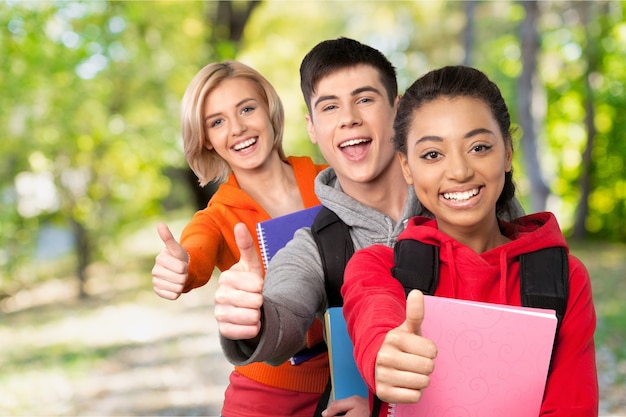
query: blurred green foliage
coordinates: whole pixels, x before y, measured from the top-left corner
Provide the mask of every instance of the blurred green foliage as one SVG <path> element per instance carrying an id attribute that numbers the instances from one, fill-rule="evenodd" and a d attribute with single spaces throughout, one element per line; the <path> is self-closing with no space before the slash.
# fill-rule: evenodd
<path id="1" fill-rule="evenodd" d="M 538 72 L 533 93 L 535 122 L 539 141 L 539 158 L 545 179 L 552 193 L 547 209 L 555 212 L 566 234 L 571 234 L 576 211 L 581 203 L 582 155 L 586 147 L 585 100 L 589 94 L 585 87 L 586 71 L 592 59 L 598 63 L 589 76 L 596 132 L 589 179 L 591 183 L 590 210 L 585 223 L 587 236 L 614 241 L 626 241 L 626 141 L 624 136 L 626 115 L 626 1 L 575 2 L 577 1 L 540 2 Z M 319 41 L 339 36 L 350 36 L 377 47 L 388 55 L 398 70 L 400 92 L 421 75 L 438 66 L 461 64 L 465 57 L 463 31 L 468 22 L 467 1 L 395 2 L 362 1 L 301 3 L 270 1 L 260 6 L 249 22 L 239 57 L 249 61 L 277 84 L 281 96 L 288 104 L 287 133 L 286 137 L 307 137 L 301 116 L 307 111 L 299 93 L 298 66 L 304 54 Z M 519 28 L 525 9 L 515 1 L 488 1 L 476 3 L 473 16 L 474 38 L 470 64 L 484 71 L 498 84 L 507 100 L 514 124 L 518 123 L 517 82 L 522 70 Z M 519 141 L 523 139 L 521 130 L 516 137 L 515 174 L 520 198 L 529 209 L 529 184 Z M 306 28 L 307 35 L 301 36 L 284 26 Z M 303 149 L 301 142 L 295 142 L 298 149 Z"/>
<path id="2" fill-rule="evenodd" d="M 443 1 L 416 2 L 408 1 L 267 1 L 259 3 L 247 21 L 240 42 L 226 35 L 228 24 L 218 12 L 220 2 L 180 1 L 127 2 L 123 1 L 6 1 L 0 3 L 0 124 L 3 128 L 0 175 L 0 296 L 36 279 L 30 267 L 42 226 L 55 224 L 72 232 L 77 248 L 75 257 L 85 265 L 104 257 L 110 262 L 123 262 L 123 253 L 116 249 L 120 234 L 132 231 L 147 220 L 162 217 L 167 210 L 180 209 L 193 213 L 192 189 L 184 177 L 185 167 L 178 118 L 180 98 L 193 75 L 209 61 L 236 57 L 260 70 L 276 87 L 286 106 L 285 148 L 288 154 L 306 154 L 322 159 L 308 139 L 303 118 L 306 110 L 299 91 L 299 63 L 306 52 L 321 40 L 343 36 L 354 37 L 385 52 L 397 68 L 401 93 L 416 77 L 437 66 L 462 63 L 466 55 L 463 32 L 471 18 L 474 29 L 470 64 L 484 70 L 500 85 L 516 121 L 516 84 L 522 68 L 518 29 L 525 9 L 515 1 L 476 2 L 473 16 L 466 15 L 467 2 Z M 590 210 L 586 223 L 590 237 L 626 241 L 626 142 L 623 135 L 626 130 L 626 29 L 624 1 L 598 1 L 592 21 L 585 23 L 581 2 L 542 2 L 538 27 L 541 37 L 535 111 L 542 167 L 553 194 L 549 208 L 554 211 L 568 234 L 581 198 L 581 155 L 586 145 L 585 116 L 585 73 L 591 58 L 598 64 L 589 77 L 597 132 L 592 156 Z M 514 162 L 521 201 L 525 201 L 529 189 L 519 151 Z M 232 13 L 249 2 L 233 2 Z"/>
<path id="3" fill-rule="evenodd" d="M 0 4 L 0 22 L 6 29 L 2 38 L 3 73 L 0 86 L 5 93 L 0 98 L 0 121 L 7 128 L 2 145 L 6 163 L 0 171 L 0 186 L 4 192 L 2 218 L 0 237 L 7 245 L 3 245 L 4 272 L 19 271 L 18 267 L 32 251 L 32 246 L 42 222 L 56 222 L 86 235 L 83 249 L 96 257 L 115 243 L 117 234 L 134 221 L 160 215 L 163 203 L 173 188 L 170 179 L 163 173 L 166 167 L 184 165 L 178 130 L 178 103 L 188 81 L 204 60 L 196 54 L 205 47 L 202 24 L 184 23 L 187 16 L 202 15 L 203 3 L 191 3 L 180 9 L 165 4 L 132 2 L 26 2 Z M 182 205 L 189 194 L 183 194 L 175 205 Z M 20 187 L 15 181 L 21 177 L 26 183 Z"/>

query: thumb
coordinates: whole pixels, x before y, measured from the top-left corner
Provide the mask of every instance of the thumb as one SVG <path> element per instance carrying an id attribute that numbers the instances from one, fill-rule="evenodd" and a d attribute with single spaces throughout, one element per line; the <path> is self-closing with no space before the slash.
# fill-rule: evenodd
<path id="1" fill-rule="evenodd" d="M 167 250 L 174 256 L 179 259 L 187 261 L 188 255 L 184 248 L 177 242 L 167 225 L 164 223 L 160 223 L 157 227 L 158 234 L 165 245 Z"/>
<path id="2" fill-rule="evenodd" d="M 402 326 L 407 331 L 421 336 L 421 327 L 424 317 L 424 296 L 422 292 L 418 290 L 412 290 L 407 297 L 406 312 L 406 319 Z"/>
<path id="3" fill-rule="evenodd" d="M 250 272 L 254 272 L 262 276 L 263 276 L 263 269 L 255 248 L 253 239 L 247 227 L 242 223 L 237 223 L 234 228 L 234 234 L 237 246 L 240 252 L 240 260 L 238 264 L 244 271 Z"/>

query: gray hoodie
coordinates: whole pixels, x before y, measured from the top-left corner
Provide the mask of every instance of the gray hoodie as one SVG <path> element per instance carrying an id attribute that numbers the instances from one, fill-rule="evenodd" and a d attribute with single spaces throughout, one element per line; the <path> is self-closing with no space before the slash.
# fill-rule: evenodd
<path id="1" fill-rule="evenodd" d="M 271 259 L 265 278 L 263 293 L 262 321 L 260 342 L 254 351 L 244 342 L 231 340 L 221 337 L 222 348 L 228 360 L 235 365 L 245 365 L 250 363 L 263 361 L 275 365 L 281 364 L 302 349 L 306 334 L 312 323 L 315 316 L 322 319 L 327 306 L 323 269 L 319 252 L 309 227 L 296 231 L 293 239 Z M 375 244 L 394 245 L 398 236 L 405 228 L 408 219 L 417 214 L 421 207 L 415 195 L 413 188 L 408 186 L 407 200 L 400 221 L 396 223 L 388 216 L 355 200 L 343 192 L 332 168 L 328 168 L 316 176 L 315 191 L 321 203 L 337 214 L 349 227 L 355 250 Z"/>

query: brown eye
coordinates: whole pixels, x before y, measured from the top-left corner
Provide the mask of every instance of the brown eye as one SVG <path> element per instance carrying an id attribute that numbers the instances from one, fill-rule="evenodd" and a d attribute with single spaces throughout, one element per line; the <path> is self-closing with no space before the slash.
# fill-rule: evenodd
<path id="1" fill-rule="evenodd" d="M 492 146 L 488 145 L 480 144 L 482 145 L 477 145 L 472 148 L 472 152 L 478 152 L 476 153 L 484 152 L 492 148 Z"/>
<path id="2" fill-rule="evenodd" d="M 422 159 L 431 160 L 433 160 L 438 158 L 442 155 L 438 152 L 434 151 L 429 151 L 421 156 Z"/>

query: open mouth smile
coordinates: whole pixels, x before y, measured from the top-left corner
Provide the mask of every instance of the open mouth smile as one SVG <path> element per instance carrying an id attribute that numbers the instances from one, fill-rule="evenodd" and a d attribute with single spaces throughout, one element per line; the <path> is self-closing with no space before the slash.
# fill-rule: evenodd
<path id="1" fill-rule="evenodd" d="M 443 198 L 447 200 L 454 201 L 465 201 L 479 194 L 480 188 L 475 189 L 462 192 L 455 192 L 443 193 Z"/>
<path id="2" fill-rule="evenodd" d="M 371 142 L 371 139 L 361 138 L 357 138 L 359 139 L 351 139 L 341 143 L 338 147 L 342 149 L 347 147 L 352 146 L 363 144 Z"/>
<path id="3" fill-rule="evenodd" d="M 236 151 L 240 151 L 242 150 L 250 147 L 257 143 L 258 138 L 254 137 L 256 138 L 251 138 L 237 144 L 232 147 L 232 149 Z"/>

